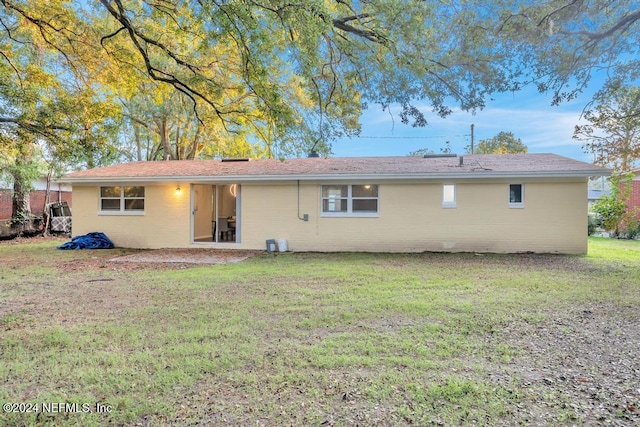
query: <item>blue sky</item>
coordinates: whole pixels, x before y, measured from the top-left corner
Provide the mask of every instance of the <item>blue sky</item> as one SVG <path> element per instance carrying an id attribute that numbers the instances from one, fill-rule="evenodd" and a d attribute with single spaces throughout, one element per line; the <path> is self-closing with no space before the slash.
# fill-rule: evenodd
<path id="1" fill-rule="evenodd" d="M 540 94 L 533 85 L 518 92 L 494 96 L 494 100 L 488 100 L 484 109 L 473 114 L 461 111 L 455 108 L 451 115 L 443 119 L 432 113 L 428 105 L 424 104 L 422 111 L 427 113 L 428 126 L 421 128 L 413 128 L 400 122 L 398 106 L 393 116 L 374 105 L 365 111 L 361 119 L 362 127 L 361 138 L 346 138 L 333 142 L 332 149 L 334 157 L 375 156 L 403 156 L 423 147 L 438 153 L 448 140 L 450 141 L 453 153 L 464 154 L 466 146 L 470 144 L 470 124 L 475 124 L 474 137 L 475 142 L 493 137 L 501 131 L 511 132 L 526 145 L 531 153 L 553 153 L 584 161 L 591 162 L 594 158 L 582 150 L 582 143 L 572 138 L 574 128 L 576 124 L 585 124 L 579 119 L 583 109 L 599 86 L 590 87 L 574 101 L 551 107 L 552 94 Z"/>

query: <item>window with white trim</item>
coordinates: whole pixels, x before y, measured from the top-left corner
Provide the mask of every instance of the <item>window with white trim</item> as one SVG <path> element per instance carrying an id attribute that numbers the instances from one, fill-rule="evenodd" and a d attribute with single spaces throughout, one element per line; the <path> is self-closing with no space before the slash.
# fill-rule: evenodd
<path id="1" fill-rule="evenodd" d="M 524 184 L 509 184 L 509 208 L 524 208 Z"/>
<path id="2" fill-rule="evenodd" d="M 349 185 L 322 185 L 322 216 L 377 216 L 379 199 L 378 194 L 378 185 L 369 184 Z"/>
<path id="3" fill-rule="evenodd" d="M 443 189 L 442 208 L 456 208 L 456 188 L 455 184 L 443 184 Z"/>
<path id="4" fill-rule="evenodd" d="M 103 213 L 140 213 L 144 212 L 145 196 L 145 187 L 139 186 L 111 186 L 109 187 L 100 187 L 100 211 Z"/>

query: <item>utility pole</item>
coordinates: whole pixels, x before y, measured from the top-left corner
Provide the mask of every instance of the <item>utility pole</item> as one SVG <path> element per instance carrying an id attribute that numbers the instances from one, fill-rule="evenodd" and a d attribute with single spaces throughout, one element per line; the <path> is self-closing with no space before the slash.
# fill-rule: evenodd
<path id="1" fill-rule="evenodd" d="M 471 154 L 475 153 L 474 152 L 474 124 L 471 124 Z"/>

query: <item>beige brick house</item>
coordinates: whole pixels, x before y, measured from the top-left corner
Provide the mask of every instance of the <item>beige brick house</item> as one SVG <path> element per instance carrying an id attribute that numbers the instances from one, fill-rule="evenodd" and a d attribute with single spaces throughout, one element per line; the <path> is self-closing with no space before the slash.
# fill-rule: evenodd
<path id="1" fill-rule="evenodd" d="M 552 154 L 518 154 L 514 155 L 470 155 L 462 157 L 431 157 L 307 158 L 280 160 L 202 160 L 129 163 L 68 174 L 63 181 L 73 184 L 74 215 L 73 234 L 79 235 L 95 231 L 105 232 L 118 246 L 140 248 L 173 248 L 206 247 L 248 249 L 264 249 L 266 239 L 287 239 L 289 251 L 346 251 L 413 252 L 431 251 L 585 253 L 587 249 L 587 182 L 589 177 L 609 175 L 609 170 L 586 163 Z"/>

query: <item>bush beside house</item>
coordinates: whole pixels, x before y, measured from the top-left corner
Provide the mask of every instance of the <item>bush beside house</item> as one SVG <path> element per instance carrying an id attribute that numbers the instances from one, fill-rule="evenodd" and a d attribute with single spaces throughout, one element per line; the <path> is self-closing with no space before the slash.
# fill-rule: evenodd
<path id="1" fill-rule="evenodd" d="M 608 194 L 604 195 L 594 202 L 591 208 L 593 215 L 589 216 L 588 229 L 589 235 L 595 233 L 597 229 L 602 229 L 611 236 L 617 238 L 635 239 L 640 233 L 640 181 L 637 180 L 637 172 L 624 175 L 612 175 L 610 179 L 611 188 Z"/>

